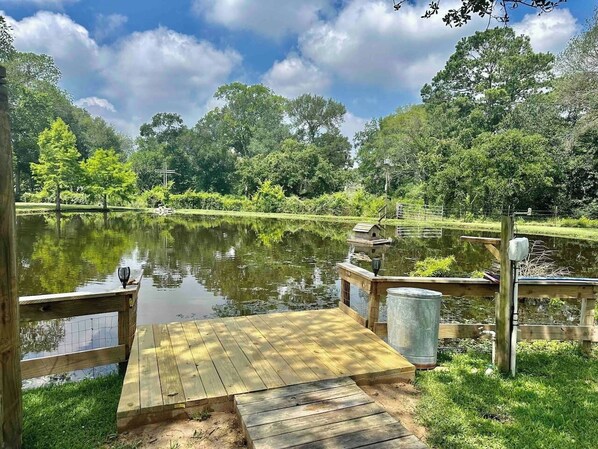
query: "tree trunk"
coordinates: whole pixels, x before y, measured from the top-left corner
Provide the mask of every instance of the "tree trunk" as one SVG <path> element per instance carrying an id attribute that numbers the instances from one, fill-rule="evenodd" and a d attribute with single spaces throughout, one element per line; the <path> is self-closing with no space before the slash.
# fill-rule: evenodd
<path id="1" fill-rule="evenodd" d="M 57 186 L 56 193 L 56 211 L 59 212 L 60 212 L 61 208 L 61 190 L 59 186 Z"/>
<path id="2" fill-rule="evenodd" d="M 107 195 L 103 195 L 103 209 L 104 211 L 108 210 L 107 205 Z"/>

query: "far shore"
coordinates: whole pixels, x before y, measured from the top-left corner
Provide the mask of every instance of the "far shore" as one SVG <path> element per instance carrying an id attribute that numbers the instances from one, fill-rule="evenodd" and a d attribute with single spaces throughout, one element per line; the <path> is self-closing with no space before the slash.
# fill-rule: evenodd
<path id="1" fill-rule="evenodd" d="M 192 209 L 177 209 L 174 214 L 181 215 L 226 216 L 234 217 L 267 218 L 295 220 L 352 223 L 364 221 L 377 221 L 377 217 L 351 216 L 317 215 L 235 211 Z M 517 232 L 524 234 L 585 240 L 598 241 L 598 228 L 591 228 L 568 227 L 557 225 L 552 222 L 525 222 L 521 219 L 516 225 Z M 383 224 L 399 226 L 440 227 L 451 229 L 459 229 L 500 233 L 500 224 L 498 220 L 485 219 L 477 221 L 464 221 L 452 218 L 446 218 L 441 220 L 431 220 L 423 222 L 410 220 L 384 219 Z M 148 208 L 112 206 L 106 211 L 96 205 L 75 205 L 63 204 L 61 212 L 65 213 L 80 212 L 132 212 L 153 213 L 154 209 Z M 54 203 L 16 203 L 16 215 L 21 215 L 41 213 L 52 213 L 56 211 Z"/>

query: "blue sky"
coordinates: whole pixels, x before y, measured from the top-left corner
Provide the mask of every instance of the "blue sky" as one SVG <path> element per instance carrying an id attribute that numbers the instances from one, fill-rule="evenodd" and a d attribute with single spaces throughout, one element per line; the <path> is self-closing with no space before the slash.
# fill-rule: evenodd
<path id="1" fill-rule="evenodd" d="M 0 0 L 0 8 L 14 30 L 16 49 L 48 54 L 54 57 L 63 75 L 61 84 L 79 105 L 108 120 L 125 133 L 135 135 L 139 126 L 157 112 L 179 112 L 191 126 L 208 110 L 219 104 L 213 98 L 214 89 L 227 82 L 264 83 L 280 94 L 291 98 L 305 92 L 334 97 L 346 105 L 348 112 L 343 132 L 350 137 L 369 119 L 389 114 L 398 107 L 419 101 L 419 90 L 444 64 L 459 39 L 487 26 L 487 20 L 477 19 L 461 29 L 445 27 L 440 18 L 420 19 L 426 1 L 417 0 L 406 4 L 398 13 L 392 10 L 392 0 L 114 0 Z M 519 32 L 528 34 L 536 51 L 560 52 L 572 36 L 580 32 L 598 4 L 595 0 L 570 0 L 549 14 L 538 16 L 533 10 L 521 7 L 511 13 L 511 25 Z M 455 5 L 457 0 L 445 0 L 443 6 Z"/>

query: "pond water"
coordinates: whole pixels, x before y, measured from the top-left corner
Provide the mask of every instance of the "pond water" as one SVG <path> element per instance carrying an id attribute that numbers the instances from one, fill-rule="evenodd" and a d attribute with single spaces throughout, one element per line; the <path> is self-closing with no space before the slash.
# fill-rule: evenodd
<path id="1" fill-rule="evenodd" d="M 354 255 L 360 251 L 346 242 L 353 224 L 322 221 L 318 222 L 224 217 L 180 216 L 157 217 L 149 214 L 109 214 L 24 215 L 17 218 L 17 241 L 19 272 L 19 288 L 21 296 L 76 291 L 100 291 L 119 287 L 116 269 L 121 265 L 130 266 L 134 274 L 143 271 L 144 275 L 139 297 L 138 323 L 143 324 L 280 311 L 334 307 L 338 304 L 339 286 L 335 263 L 349 260 L 368 269 L 371 253 Z M 381 275 L 408 275 L 417 261 L 429 257 L 455 256 L 457 269 L 465 276 L 472 272 L 493 268 L 493 257 L 481 246 L 463 242 L 459 238 L 462 234 L 495 236 L 491 233 L 444 229 L 402 228 L 386 225 L 385 234 L 395 240 L 390 247 L 375 250 L 383 259 Z M 116 316 L 103 315 L 31 324 L 23 328 L 23 354 L 27 357 L 67 352 L 116 344 Z M 568 267 L 572 276 L 598 278 L 598 243 L 560 238 L 528 236 L 542 241 L 552 251 L 555 266 Z M 486 299 L 444 298 L 442 321 L 478 322 L 492 320 L 493 302 Z M 538 301 L 524 306 L 523 321 L 545 323 L 568 322 L 576 319 L 576 310 L 559 302 Z M 366 296 L 352 289 L 352 303 L 357 310 L 366 310 Z"/>

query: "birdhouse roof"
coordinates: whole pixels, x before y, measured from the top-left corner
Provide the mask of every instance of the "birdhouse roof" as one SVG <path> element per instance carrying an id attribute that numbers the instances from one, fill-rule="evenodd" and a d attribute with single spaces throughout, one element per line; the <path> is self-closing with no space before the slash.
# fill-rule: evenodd
<path id="1" fill-rule="evenodd" d="M 373 229 L 381 230 L 380 226 L 376 224 L 363 223 L 359 223 L 354 226 L 353 231 L 354 232 L 363 233 L 367 233 L 371 231 Z"/>

